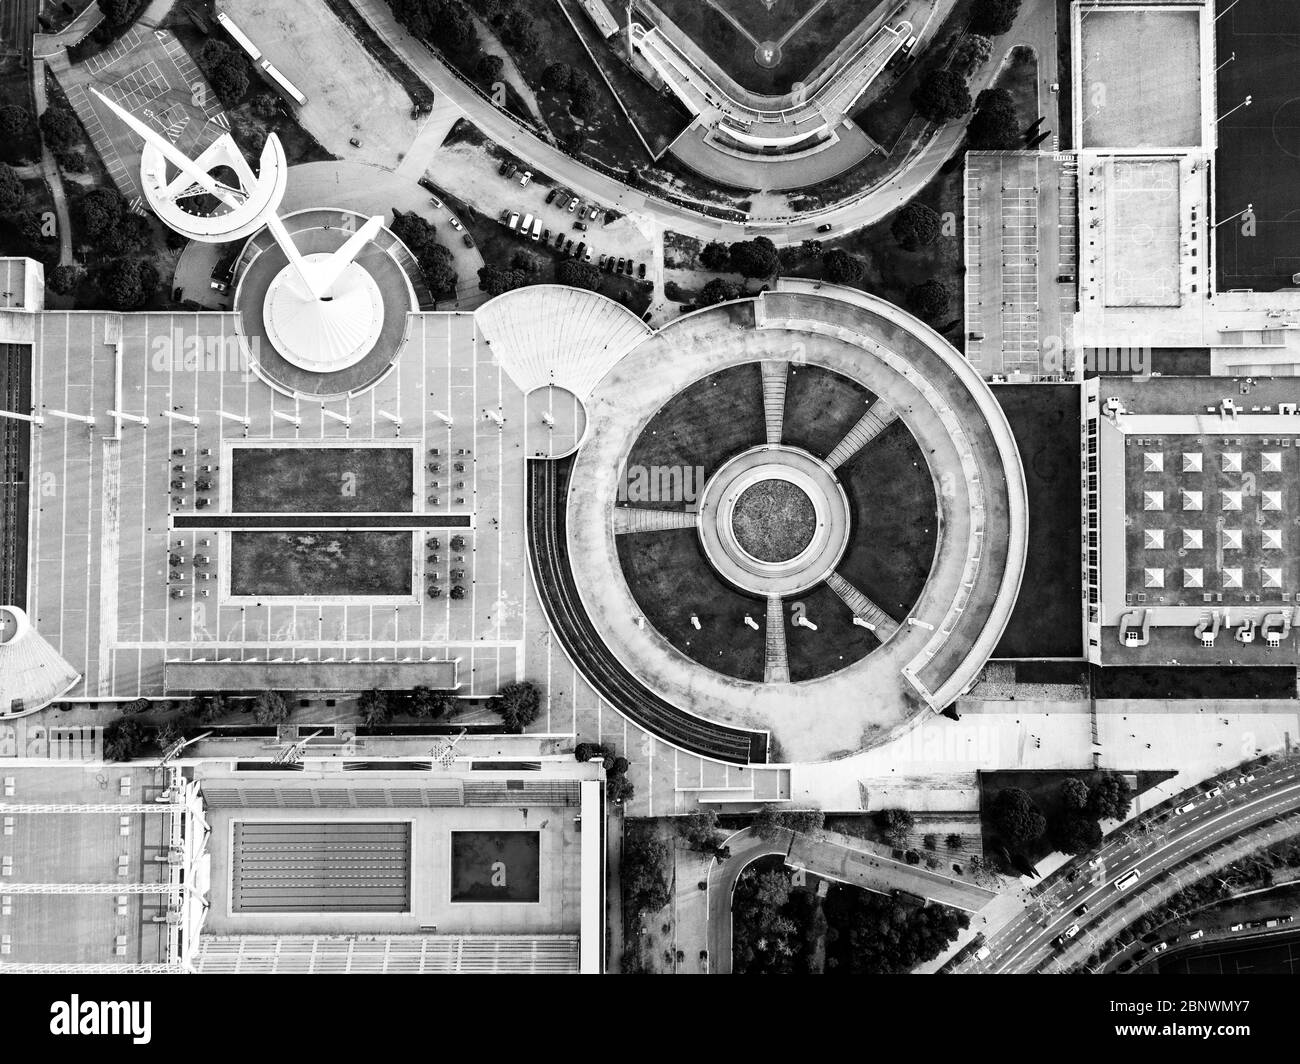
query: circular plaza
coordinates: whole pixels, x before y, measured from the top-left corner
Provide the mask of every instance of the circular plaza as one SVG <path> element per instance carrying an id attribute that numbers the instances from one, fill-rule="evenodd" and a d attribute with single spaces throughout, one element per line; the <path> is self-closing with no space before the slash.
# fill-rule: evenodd
<path id="1" fill-rule="evenodd" d="M 927 713 L 943 709 L 973 684 L 1010 617 L 1024 565 L 1028 510 L 1023 472 L 1009 427 L 985 382 L 941 337 L 901 310 L 861 293 L 782 282 L 784 290 L 686 315 L 630 347 L 584 396 L 588 430 L 574 456 L 566 496 L 566 546 L 577 596 L 607 652 L 654 696 L 706 721 L 771 733 L 784 760 L 807 761 L 837 756 L 885 741 Z"/>

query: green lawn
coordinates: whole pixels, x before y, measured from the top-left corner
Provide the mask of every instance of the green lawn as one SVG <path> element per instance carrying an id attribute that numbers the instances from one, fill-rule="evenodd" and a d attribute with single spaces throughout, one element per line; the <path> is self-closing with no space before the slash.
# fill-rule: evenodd
<path id="1" fill-rule="evenodd" d="M 721 371 L 697 382 L 676 395 L 656 413 L 634 443 L 628 461 L 629 468 L 680 467 L 693 470 L 702 467 L 704 480 L 708 478 L 730 457 L 766 440 L 760 371 L 756 362 Z M 669 500 L 644 504 L 669 509 L 681 509 L 681 502 Z"/>
<path id="2" fill-rule="evenodd" d="M 793 364 L 787 376 L 786 402 L 782 436 L 782 443 L 804 449 L 819 457 L 826 457 L 860 418 L 874 397 L 867 389 L 843 376 L 817 366 Z"/>
<path id="3" fill-rule="evenodd" d="M 231 594 L 239 596 L 400 596 L 412 593 L 412 532 L 349 532 L 328 530 L 311 532 L 236 532 L 231 535 Z"/>
<path id="4" fill-rule="evenodd" d="M 848 494 L 853 535 L 838 571 L 894 619 L 901 620 L 919 596 L 932 566 L 937 540 L 937 511 L 933 481 L 918 444 L 901 422 L 896 422 L 844 465 L 838 472 Z"/>
<path id="5" fill-rule="evenodd" d="M 232 453 L 232 508 L 234 512 L 410 512 L 413 507 L 413 460 L 411 448 L 361 448 L 323 447 L 319 448 L 235 448 Z"/>
<path id="6" fill-rule="evenodd" d="M 823 584 L 784 602 L 787 654 L 791 680 L 796 683 L 832 674 L 863 658 L 879 645 L 879 640 L 867 629 L 853 624 L 853 613 L 831 589 Z M 818 627 L 816 631 L 793 623 L 795 604 L 802 604 L 806 618 Z"/>
<path id="7" fill-rule="evenodd" d="M 697 530 L 690 528 L 658 532 L 627 534 L 616 537 L 619 559 L 628 585 L 651 626 L 680 651 L 700 664 L 738 679 L 761 682 L 764 671 L 766 605 L 763 600 L 734 589 L 714 572 L 703 552 Z M 743 623 L 747 613 L 760 625 L 755 631 Z M 697 631 L 691 624 L 692 613 L 698 617 L 702 628 Z"/>

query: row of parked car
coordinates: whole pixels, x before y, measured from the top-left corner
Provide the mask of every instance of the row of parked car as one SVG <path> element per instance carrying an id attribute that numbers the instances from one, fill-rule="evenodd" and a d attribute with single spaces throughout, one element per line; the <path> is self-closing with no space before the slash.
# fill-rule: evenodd
<path id="1" fill-rule="evenodd" d="M 507 208 L 500 215 L 499 222 L 522 238 L 543 244 L 570 257 L 591 263 L 593 256 L 585 241 L 580 241 L 575 245 L 574 239 L 561 231 L 552 238 L 551 228 L 543 226 L 541 217 Z M 628 257 L 601 254 L 597 262 L 598 268 L 606 272 L 645 278 L 646 265 Z"/>

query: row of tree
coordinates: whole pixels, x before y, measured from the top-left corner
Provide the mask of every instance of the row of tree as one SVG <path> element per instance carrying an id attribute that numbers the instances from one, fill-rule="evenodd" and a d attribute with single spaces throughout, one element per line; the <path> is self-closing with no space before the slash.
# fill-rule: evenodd
<path id="1" fill-rule="evenodd" d="M 436 297 L 450 297 L 455 295 L 458 283 L 458 277 L 450 250 L 436 240 L 436 227 L 416 212 L 404 212 L 393 207 L 393 221 L 389 228 L 410 250 L 419 264 L 427 286 Z"/>
<path id="2" fill-rule="evenodd" d="M 989 807 L 990 822 L 1001 841 L 1013 850 L 1024 850 L 1046 836 L 1055 849 L 1072 854 L 1087 852 L 1099 844 L 1102 838 L 1100 821 L 1104 819 L 1122 820 L 1127 816 L 1132 800 L 1132 791 L 1123 775 L 1108 772 L 1091 786 L 1082 779 L 1069 776 L 1061 782 L 1051 820 L 1041 812 L 1032 796 L 1022 788 L 1007 788 L 998 792 Z"/>

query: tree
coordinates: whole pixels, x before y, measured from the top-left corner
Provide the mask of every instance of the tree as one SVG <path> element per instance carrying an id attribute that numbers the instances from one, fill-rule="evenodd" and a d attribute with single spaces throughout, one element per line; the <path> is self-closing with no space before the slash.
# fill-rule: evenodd
<path id="1" fill-rule="evenodd" d="M 633 913 L 654 913 L 665 907 L 672 898 L 669 881 L 670 854 L 667 844 L 656 835 L 653 823 L 630 822 L 625 833 L 620 868 L 620 877 L 625 897 Z"/>
<path id="2" fill-rule="evenodd" d="M 939 69 L 929 73 L 912 93 L 912 102 L 919 114 L 930 121 L 942 123 L 966 114 L 971 109 L 971 99 L 965 78 L 954 70 Z"/>
<path id="3" fill-rule="evenodd" d="M 501 78 L 504 68 L 504 61 L 501 56 L 490 53 L 484 53 L 480 58 L 476 66 L 476 75 L 485 82 L 495 82 Z"/>
<path id="4" fill-rule="evenodd" d="M 945 838 L 945 844 L 949 850 L 960 851 L 963 847 L 963 841 L 962 836 L 958 833 L 948 833 Z"/>
<path id="5" fill-rule="evenodd" d="M 0 163 L 0 213 L 8 214 L 15 210 L 23 200 L 24 194 L 24 187 L 16 171 L 8 164 Z"/>
<path id="6" fill-rule="evenodd" d="M 878 826 L 886 840 L 895 847 L 901 847 L 914 826 L 915 818 L 911 812 L 903 809 L 894 808 L 882 810 L 876 816 Z"/>
<path id="7" fill-rule="evenodd" d="M 78 174 L 87 172 L 88 168 L 84 153 L 79 150 L 62 149 L 54 153 L 58 164 L 61 169 L 69 173 Z"/>
<path id="8" fill-rule="evenodd" d="M 729 252 L 726 244 L 715 241 L 705 245 L 700 254 L 700 262 L 705 269 L 716 272 L 728 272 L 730 261 Z"/>
<path id="9" fill-rule="evenodd" d="M 678 832 L 688 845 L 695 849 L 704 850 L 714 843 L 717 832 L 718 813 L 713 809 L 701 809 L 677 820 L 676 825 Z"/>
<path id="10" fill-rule="evenodd" d="M 732 269 L 746 277 L 758 278 L 771 276 L 776 270 L 779 263 L 777 251 L 773 242 L 766 237 L 757 237 L 751 240 L 732 243 L 729 249 L 729 258 Z"/>
<path id="11" fill-rule="evenodd" d="M 228 106 L 236 105 L 248 90 L 249 78 L 246 61 L 240 53 L 232 53 L 209 74 L 213 89 Z"/>
<path id="12" fill-rule="evenodd" d="M 445 296 L 454 295 L 459 279 L 454 264 L 454 259 L 449 249 L 440 244 L 433 244 L 426 247 L 417 258 L 429 289 L 437 296 Z"/>
<path id="13" fill-rule="evenodd" d="M 707 283 L 702 290 L 697 300 L 697 306 L 704 307 L 740 298 L 741 288 L 739 284 L 729 281 L 724 278 L 715 278 Z"/>
<path id="14" fill-rule="evenodd" d="M 972 33 L 963 37 L 953 51 L 952 66 L 964 76 L 969 77 L 975 69 L 990 58 L 992 50 L 992 41 L 986 36 Z"/>
<path id="15" fill-rule="evenodd" d="M 129 718 L 112 721 L 105 729 L 103 738 L 105 759 L 109 761 L 129 761 L 136 757 L 145 741 L 145 728 L 139 721 Z"/>
<path id="16" fill-rule="evenodd" d="M 424 686 L 417 686 L 410 692 L 410 712 L 419 719 L 437 719 L 445 715 L 455 704 L 455 697 L 444 691 L 436 691 Z"/>
<path id="17" fill-rule="evenodd" d="M 768 839 L 773 838 L 781 829 L 804 833 L 820 829 L 824 823 L 824 813 L 819 809 L 777 809 L 770 806 L 765 806 L 753 816 L 752 828 L 761 838 Z"/>
<path id="18" fill-rule="evenodd" d="M 523 270 L 507 269 L 485 264 L 478 272 L 480 288 L 490 295 L 494 296 L 530 284 L 530 278 Z"/>
<path id="19" fill-rule="evenodd" d="M 841 249 L 832 249 L 822 256 L 823 277 L 829 282 L 837 284 L 853 284 L 859 281 L 864 273 L 865 265 L 862 260 Z"/>
<path id="20" fill-rule="evenodd" d="M 1083 810 L 1087 806 L 1090 792 L 1086 783 L 1082 780 L 1075 777 L 1071 777 L 1062 781 L 1060 788 L 1060 796 L 1062 804 L 1067 810 Z"/>
<path id="21" fill-rule="evenodd" d="M 51 106 L 40 116 L 39 125 L 43 139 L 52 151 L 72 146 L 80 140 L 80 127 L 74 115 L 62 106 Z"/>
<path id="22" fill-rule="evenodd" d="M 81 209 L 83 224 L 88 237 L 94 242 L 105 233 L 117 226 L 123 216 L 124 206 L 120 193 L 114 188 L 101 188 L 93 190 L 84 197 L 81 204 Z"/>
<path id="23" fill-rule="evenodd" d="M 511 9 L 504 21 L 501 38 L 523 56 L 531 56 L 537 52 L 541 44 L 541 39 L 534 20 L 525 10 L 517 7 Z"/>
<path id="24" fill-rule="evenodd" d="M 976 101 L 976 111 L 968 128 L 969 147 L 978 150 L 1009 150 L 1020 146 L 1023 140 L 1013 97 L 1008 90 L 998 88 L 982 90 Z"/>
<path id="25" fill-rule="evenodd" d="M 51 289 L 58 294 L 65 295 L 74 291 L 79 284 L 82 274 L 82 270 L 74 264 L 62 264 L 54 267 L 47 276 L 48 284 Z"/>
<path id="26" fill-rule="evenodd" d="M 569 91 L 571 99 L 570 110 L 576 117 L 584 118 L 590 115 L 595 108 L 596 103 L 599 98 L 599 92 L 593 80 L 583 71 L 575 70 L 569 84 Z"/>
<path id="27" fill-rule="evenodd" d="M 923 247 L 933 244 L 940 234 L 942 225 L 941 218 L 933 209 L 919 202 L 912 202 L 896 214 L 891 225 L 891 232 L 900 246 L 909 251 L 916 251 Z"/>
<path id="28" fill-rule="evenodd" d="M 609 801 L 616 805 L 624 805 L 632 799 L 635 789 L 633 784 L 625 774 L 608 779 L 606 785 L 606 794 Z"/>
<path id="29" fill-rule="evenodd" d="M 391 701 L 387 692 L 379 689 L 371 689 L 362 693 L 358 699 L 357 706 L 362 723 L 366 726 L 371 727 L 385 724 L 390 720 L 392 713 Z"/>
<path id="30" fill-rule="evenodd" d="M 431 31 L 439 47 L 458 53 L 469 55 L 479 53 L 479 43 L 472 19 L 464 5 L 453 0 L 443 0 L 438 6 L 438 11 L 434 17 L 436 22 Z"/>
<path id="31" fill-rule="evenodd" d="M 595 264 L 588 263 L 571 260 L 564 260 L 559 266 L 557 272 L 557 281 L 561 284 L 594 291 L 599 289 L 601 278 L 600 272 Z"/>
<path id="32" fill-rule="evenodd" d="M 273 119 L 279 111 L 279 99 L 274 93 L 268 92 L 256 94 L 251 103 L 251 109 L 254 114 L 266 120 Z"/>
<path id="33" fill-rule="evenodd" d="M 998 35 L 1008 32 L 1019 12 L 1021 0 L 975 0 L 972 12 L 972 24 L 979 32 L 992 35 Z"/>
<path id="34" fill-rule="evenodd" d="M 569 64 L 562 62 L 555 62 L 548 65 L 543 71 L 541 78 L 541 84 L 544 89 L 559 92 L 568 92 L 574 70 Z"/>
<path id="35" fill-rule="evenodd" d="M 540 711 L 540 691 L 533 683 L 526 681 L 515 681 L 504 686 L 490 702 L 488 707 L 500 715 L 508 730 L 521 731 L 536 720 Z"/>
<path id="36" fill-rule="evenodd" d="M 11 104 L 0 107 L 0 137 L 9 141 L 17 140 L 27 135 L 31 129 L 31 117 L 28 111 L 20 106 Z"/>
<path id="37" fill-rule="evenodd" d="M 948 310 L 951 296 L 947 286 L 938 280 L 931 279 L 913 287 L 909 290 L 907 298 L 909 308 L 921 319 L 933 323 Z"/>
<path id="38" fill-rule="evenodd" d="M 106 297 L 113 308 L 124 311 L 137 309 L 145 304 L 152 295 L 157 282 L 157 275 L 150 264 L 129 260 L 120 260 L 106 264 L 101 274 L 101 283 Z"/>
<path id="39" fill-rule="evenodd" d="M 267 690 L 259 692 L 255 701 L 254 710 L 255 719 L 259 725 L 267 726 L 272 725 L 277 726 L 285 722 L 288 718 L 290 710 L 289 700 L 280 691 Z"/>
<path id="40" fill-rule="evenodd" d="M 1085 853 L 1099 845 L 1102 839 L 1101 828 L 1096 818 L 1076 810 L 1066 810 L 1053 821 L 1051 837 L 1053 845 L 1060 851 L 1070 854 Z"/>
<path id="41" fill-rule="evenodd" d="M 1132 792 L 1125 778 L 1117 773 L 1108 773 L 1089 791 L 1088 812 L 1099 819 L 1114 819 L 1121 820 L 1127 817 L 1132 799 Z"/>
<path id="42" fill-rule="evenodd" d="M 1031 796 L 1021 788 L 1007 788 L 1000 791 L 993 800 L 990 811 L 994 828 L 1008 845 L 1019 846 L 1032 842 L 1042 837 L 1046 829 L 1046 820 L 1038 810 Z"/>
<path id="43" fill-rule="evenodd" d="M 98 5 L 106 20 L 112 28 L 124 27 L 133 21 L 141 5 L 140 0 L 98 0 Z"/>

